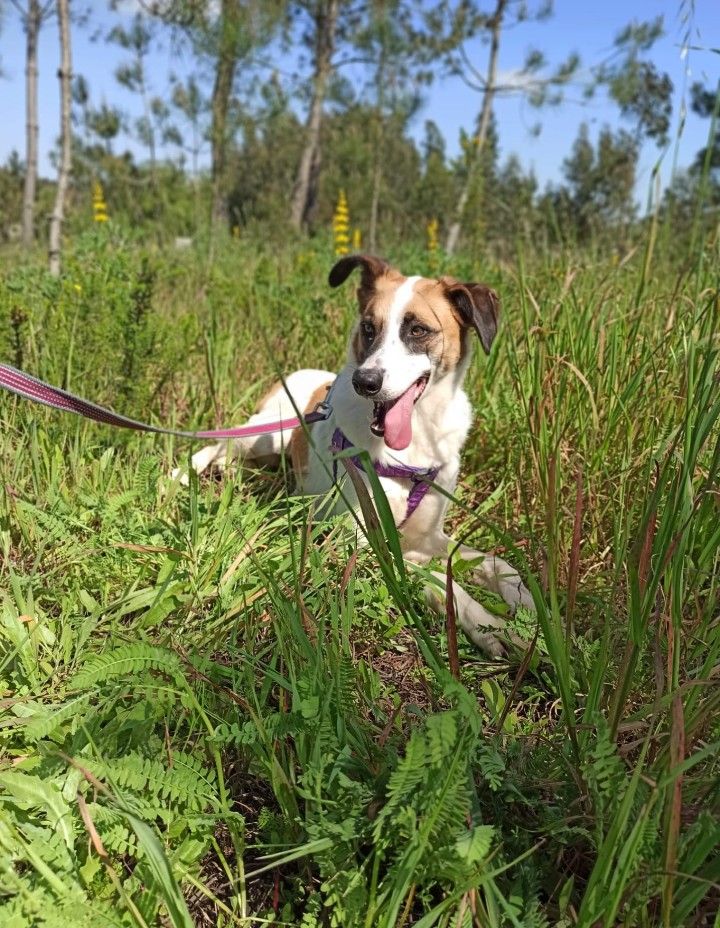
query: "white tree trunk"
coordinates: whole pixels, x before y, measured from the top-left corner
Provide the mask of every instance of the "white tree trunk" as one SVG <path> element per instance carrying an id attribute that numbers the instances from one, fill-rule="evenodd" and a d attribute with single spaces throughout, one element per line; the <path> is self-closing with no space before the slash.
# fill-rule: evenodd
<path id="1" fill-rule="evenodd" d="M 59 276 L 60 270 L 62 224 L 64 219 L 65 203 L 71 168 L 71 59 L 69 0 L 57 0 L 57 7 L 61 53 L 61 65 L 58 73 L 61 93 L 61 150 L 55 203 L 50 222 L 49 241 L 49 269 L 52 276 Z"/>
<path id="2" fill-rule="evenodd" d="M 467 175 L 456 206 L 453 221 L 448 232 L 445 249 L 448 255 L 452 255 L 456 249 L 462 226 L 465 211 L 478 168 L 482 160 L 482 154 L 487 138 L 496 86 L 499 48 L 504 13 L 508 0 L 497 0 L 495 11 L 490 21 L 491 35 L 491 45 L 478 130 L 475 140 L 475 148 L 469 162 Z"/>
<path id="3" fill-rule="evenodd" d="M 36 194 L 38 163 L 38 38 L 42 17 L 39 0 L 28 0 L 28 9 L 25 18 L 26 44 L 26 167 L 24 185 L 22 217 L 22 243 L 27 248 L 32 247 L 34 240 L 34 213 Z"/>

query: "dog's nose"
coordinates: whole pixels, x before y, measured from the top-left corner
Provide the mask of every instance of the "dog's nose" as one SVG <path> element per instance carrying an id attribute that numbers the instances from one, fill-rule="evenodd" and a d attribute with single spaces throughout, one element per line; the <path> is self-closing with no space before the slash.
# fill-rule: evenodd
<path id="1" fill-rule="evenodd" d="M 377 368 L 357 368 L 353 374 L 352 379 L 352 383 L 355 390 L 360 396 L 373 396 L 379 392 L 381 388 L 385 371 Z"/>

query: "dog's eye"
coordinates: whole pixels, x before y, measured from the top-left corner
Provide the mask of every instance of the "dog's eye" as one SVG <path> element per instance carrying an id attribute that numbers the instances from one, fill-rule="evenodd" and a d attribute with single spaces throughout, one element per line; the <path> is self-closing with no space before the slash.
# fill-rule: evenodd
<path id="1" fill-rule="evenodd" d="M 363 334 L 366 339 L 370 340 L 374 339 L 375 335 L 375 328 L 373 324 L 365 321 L 361 323 L 361 330 Z"/>
<path id="2" fill-rule="evenodd" d="M 411 327 L 410 332 L 411 335 L 416 338 L 420 338 L 426 336 L 430 334 L 430 330 L 426 327 L 420 324 L 416 324 Z"/>

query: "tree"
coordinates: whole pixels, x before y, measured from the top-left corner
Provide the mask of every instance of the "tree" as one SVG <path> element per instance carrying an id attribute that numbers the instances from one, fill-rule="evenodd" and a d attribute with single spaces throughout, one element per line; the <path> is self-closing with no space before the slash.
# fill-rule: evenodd
<path id="1" fill-rule="evenodd" d="M 720 81 L 714 90 L 706 88 L 699 82 L 695 82 L 691 88 L 691 108 L 698 115 L 704 118 L 713 118 L 716 124 L 720 111 Z M 707 169 L 712 177 L 720 174 L 720 134 L 715 126 L 708 145 L 703 147 L 697 154 L 693 167 L 693 171 L 699 173 Z"/>
<path id="2" fill-rule="evenodd" d="M 430 79 L 430 72 L 422 70 L 425 47 L 423 34 L 411 27 L 413 6 L 403 0 L 373 0 L 367 25 L 357 33 L 354 43 L 370 65 L 373 114 L 372 128 L 373 150 L 368 244 L 371 252 L 377 249 L 379 210 L 385 172 L 385 129 L 404 134 L 408 121 L 418 109 L 420 102 L 417 86 L 421 81 Z"/>
<path id="3" fill-rule="evenodd" d="M 198 175 L 199 158 L 207 128 L 204 119 L 204 115 L 207 109 L 207 102 L 194 75 L 190 76 L 184 84 L 175 75 L 171 75 L 171 81 L 173 88 L 171 100 L 173 106 L 182 119 L 189 125 L 190 135 L 190 143 L 185 142 L 180 134 L 178 143 L 182 149 L 190 155 L 192 176 L 195 181 Z"/>
<path id="4" fill-rule="evenodd" d="M 71 85 L 72 77 L 71 64 L 70 19 L 69 0 L 57 0 L 57 10 L 60 40 L 61 64 L 58 73 L 61 92 L 61 132 L 60 137 L 61 151 L 59 164 L 56 197 L 50 223 L 49 242 L 49 267 L 51 275 L 58 276 L 60 272 L 61 236 L 65 208 L 65 202 L 71 167 L 72 151 L 71 104 Z"/>
<path id="5" fill-rule="evenodd" d="M 451 73 L 459 75 L 467 85 L 481 94 L 482 100 L 474 141 L 474 152 L 470 158 L 464 182 L 460 191 L 446 239 L 446 251 L 451 255 L 456 249 L 465 216 L 469 198 L 482 164 L 482 155 L 487 139 L 495 98 L 500 94 L 524 95 L 534 107 L 561 101 L 560 88 L 570 80 L 579 65 L 579 56 L 572 54 L 550 74 L 541 73 L 546 63 L 543 54 L 535 50 L 529 51 L 524 65 L 511 81 L 504 85 L 498 82 L 498 68 L 501 39 L 504 30 L 532 18 L 538 20 L 548 19 L 552 11 L 552 0 L 546 0 L 531 14 L 526 0 L 496 0 L 493 12 L 489 15 L 480 13 L 473 3 L 459 2 L 454 25 L 449 32 L 449 59 Z M 489 42 L 489 53 L 484 74 L 472 63 L 464 45 L 465 41 L 480 32 Z"/>
<path id="6" fill-rule="evenodd" d="M 43 22 L 48 18 L 54 7 L 53 0 L 43 3 L 38 0 L 27 0 L 26 8 L 19 0 L 11 0 L 19 13 L 26 37 L 26 156 L 22 213 L 22 243 L 28 249 L 34 242 L 34 211 L 36 196 L 38 168 L 38 39 Z"/>
<path id="7" fill-rule="evenodd" d="M 563 164 L 563 171 L 569 186 L 568 195 L 570 214 L 574 219 L 579 239 L 585 240 L 602 230 L 611 230 L 615 235 L 619 227 L 628 224 L 634 216 L 636 209 L 633 197 L 639 143 L 633 135 L 623 130 L 614 133 L 607 127 L 601 129 L 596 148 L 590 142 L 587 125 L 582 123 L 570 156 Z"/>
<path id="8" fill-rule="evenodd" d="M 595 69 L 594 80 L 585 91 L 590 96 L 596 86 L 605 86 L 611 99 L 617 103 L 622 117 L 633 124 L 635 137 L 638 144 L 644 139 L 651 139 L 659 146 L 665 145 L 672 115 L 672 100 L 673 84 L 668 74 L 658 70 L 654 63 L 642 57 L 664 33 L 663 17 L 659 16 L 655 20 L 629 24 L 615 36 L 613 51 L 609 58 Z"/>
<path id="9" fill-rule="evenodd" d="M 135 123 L 135 130 L 140 140 L 148 149 L 150 168 L 150 178 L 152 186 L 156 187 L 157 148 L 158 132 L 164 142 L 169 137 L 170 131 L 168 124 L 169 109 L 159 97 L 151 97 L 147 73 L 147 61 L 152 49 L 153 31 L 147 17 L 137 13 L 133 18 L 129 29 L 120 24 L 113 27 L 108 36 L 109 40 L 115 42 L 131 54 L 130 60 L 122 64 L 116 69 L 115 76 L 120 84 L 140 97 L 143 108 L 143 114 Z"/>
<path id="10" fill-rule="evenodd" d="M 422 175 L 413 198 L 413 206 L 419 221 L 424 224 L 433 219 L 441 220 L 451 209 L 454 202 L 455 185 L 453 176 L 446 163 L 446 147 L 444 138 L 437 125 L 431 120 L 426 120 L 425 131 L 421 149 L 422 155 Z"/>
<path id="11" fill-rule="evenodd" d="M 312 94 L 305 129 L 305 140 L 299 162 L 291 199 L 290 222 L 298 230 L 307 225 L 317 194 L 317 186 L 321 160 L 321 133 L 324 105 L 330 79 L 334 67 L 332 59 L 335 52 L 339 11 L 341 0 L 306 0 L 297 4 L 298 9 L 309 14 L 311 22 L 311 41 L 313 48 L 313 65 Z"/>
<path id="12" fill-rule="evenodd" d="M 245 74 L 251 70 L 256 56 L 268 43 L 276 31 L 282 6 L 281 0 L 167 0 L 140 0 L 145 11 L 160 18 L 188 41 L 197 55 L 211 64 L 213 72 L 213 86 L 210 103 L 211 115 L 210 135 L 211 153 L 211 223 L 214 229 L 229 222 L 228 202 L 229 185 L 228 172 L 228 147 L 232 135 L 229 114 L 236 76 L 240 69 Z"/>

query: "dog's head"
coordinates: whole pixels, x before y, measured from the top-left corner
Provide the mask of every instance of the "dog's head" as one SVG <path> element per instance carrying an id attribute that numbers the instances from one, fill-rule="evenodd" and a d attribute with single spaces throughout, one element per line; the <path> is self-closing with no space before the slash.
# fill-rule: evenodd
<path id="1" fill-rule="evenodd" d="M 406 448 L 412 439 L 411 417 L 413 409 L 429 385 L 462 368 L 470 349 L 469 333 L 477 333 L 485 351 L 489 352 L 497 330 L 499 301 L 495 291 L 482 284 L 460 282 L 447 276 L 437 279 L 404 276 L 381 258 L 367 255 L 350 255 L 339 260 L 330 271 L 329 282 L 333 288 L 342 284 L 354 269 L 361 268 L 361 279 L 358 291 L 359 319 L 350 339 L 350 359 L 356 366 L 352 379 L 355 392 L 375 404 L 371 429 L 374 434 L 383 436 L 386 444 L 397 451 Z"/>

